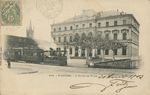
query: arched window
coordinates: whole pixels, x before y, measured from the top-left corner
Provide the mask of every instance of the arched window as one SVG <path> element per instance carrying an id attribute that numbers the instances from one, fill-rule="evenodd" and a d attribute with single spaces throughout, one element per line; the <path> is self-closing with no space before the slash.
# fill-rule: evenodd
<path id="1" fill-rule="evenodd" d="M 56 28 L 54 28 L 54 33 L 56 30 Z"/>
<path id="2" fill-rule="evenodd" d="M 78 47 L 75 47 L 75 56 L 78 56 Z"/>
<path id="3" fill-rule="evenodd" d="M 86 39 L 86 34 L 84 33 L 82 33 L 81 38 L 82 41 Z"/>
<path id="4" fill-rule="evenodd" d="M 127 49 L 128 48 L 124 47 L 122 49 L 122 55 L 126 55 L 127 53 Z"/>
<path id="5" fill-rule="evenodd" d="M 58 41 L 61 42 L 61 37 L 59 37 Z"/>
<path id="6" fill-rule="evenodd" d="M 80 37 L 78 33 L 76 33 L 74 37 L 74 42 L 78 42 L 80 39 Z"/>
<path id="7" fill-rule="evenodd" d="M 105 51 L 105 55 L 109 55 L 109 50 L 107 48 Z"/>
<path id="8" fill-rule="evenodd" d="M 100 55 L 101 53 L 101 49 L 97 49 L 97 54 Z"/>
<path id="9" fill-rule="evenodd" d="M 84 57 L 85 55 L 85 50 L 86 49 L 82 48 L 81 56 Z"/>
<path id="10" fill-rule="evenodd" d="M 126 40 L 127 38 L 127 33 L 123 33 L 123 40 Z"/>
<path id="11" fill-rule="evenodd" d="M 72 26 L 70 26 L 70 30 L 72 30 Z"/>
<path id="12" fill-rule="evenodd" d="M 116 34 L 118 33 L 114 33 L 114 40 L 117 40 L 118 35 Z"/>
<path id="13" fill-rule="evenodd" d="M 102 39 L 102 34 L 98 33 L 96 36 L 96 40 L 99 41 L 103 40 Z"/>
<path id="14" fill-rule="evenodd" d="M 118 50 L 116 48 L 114 51 L 114 55 L 117 55 Z"/>
<path id="15" fill-rule="evenodd" d="M 109 40 L 109 34 L 107 34 L 109 33 L 105 34 L 105 39 L 108 40 Z"/>
<path id="16" fill-rule="evenodd" d="M 65 43 L 67 40 L 65 35 L 64 40 Z"/>
<path id="17" fill-rule="evenodd" d="M 67 30 L 67 27 L 64 27 L 64 30 Z"/>
<path id="18" fill-rule="evenodd" d="M 72 36 L 70 36 L 70 42 L 72 42 Z"/>
<path id="19" fill-rule="evenodd" d="M 70 54 L 72 54 L 72 48 L 70 46 L 69 53 Z"/>
<path id="20" fill-rule="evenodd" d="M 87 39 L 92 40 L 93 36 L 92 32 L 89 32 L 87 36 Z"/>

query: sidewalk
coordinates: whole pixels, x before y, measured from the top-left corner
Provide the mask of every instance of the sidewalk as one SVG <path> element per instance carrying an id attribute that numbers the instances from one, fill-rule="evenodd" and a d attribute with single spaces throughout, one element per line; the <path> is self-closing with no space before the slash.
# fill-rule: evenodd
<path id="1" fill-rule="evenodd" d="M 75 67 L 87 67 L 86 63 L 86 59 L 68 59 L 67 62 L 68 62 L 68 66 Z"/>

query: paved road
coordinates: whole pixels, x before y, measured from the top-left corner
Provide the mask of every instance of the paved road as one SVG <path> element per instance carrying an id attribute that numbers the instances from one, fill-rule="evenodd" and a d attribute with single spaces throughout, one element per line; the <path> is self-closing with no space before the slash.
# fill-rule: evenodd
<path id="1" fill-rule="evenodd" d="M 12 62 L 12 68 L 10 70 L 15 73 L 21 74 L 22 73 L 30 72 L 33 73 L 31 72 L 36 73 L 46 73 L 50 72 L 53 73 L 51 72 L 55 73 L 59 72 L 60 73 L 78 73 L 93 74 L 105 74 L 114 73 L 118 74 L 122 73 L 120 74 L 125 73 L 136 73 L 134 72 L 138 69 L 114 69 L 98 68 L 88 68 L 86 64 L 85 66 L 85 62 L 82 60 L 80 61 L 73 61 L 72 63 L 68 63 L 68 65 L 66 66 L 60 66 L 48 65 L 36 64 L 26 63 Z"/>
<path id="2" fill-rule="evenodd" d="M 103 81 L 103 82 L 105 81 L 97 78 L 98 77 L 93 76 L 99 74 L 108 74 L 112 73 L 119 74 L 133 73 L 137 70 L 129 70 L 125 69 L 125 70 L 118 69 L 114 69 L 94 68 L 89 68 L 84 64 L 70 64 L 67 66 L 62 66 L 42 65 L 36 64 L 17 62 L 12 62 L 12 67 L 13 68 L 9 69 L 5 66 L 5 68 L 1 69 L 2 73 L 1 74 L 1 85 L 3 85 L 3 87 L 0 92 L 3 94 L 1 95 L 61 95 L 86 95 L 97 95 L 97 91 L 99 91 L 100 90 L 93 89 L 92 91 L 95 91 L 91 94 L 87 94 L 87 93 L 91 93 L 91 90 L 90 90 L 86 89 L 88 91 L 84 91 L 84 89 L 80 90 L 73 90 L 69 88 L 70 84 L 72 84 L 82 82 L 88 82 Z M 92 76 L 93 77 L 88 77 L 85 75 L 89 74 L 88 75 L 94 75 Z M 81 75 L 77 77 L 73 75 Z"/>

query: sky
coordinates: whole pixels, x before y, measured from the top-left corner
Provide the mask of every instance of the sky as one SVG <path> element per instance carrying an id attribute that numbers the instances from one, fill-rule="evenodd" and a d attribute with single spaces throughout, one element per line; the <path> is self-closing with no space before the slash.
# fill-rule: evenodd
<path id="1" fill-rule="evenodd" d="M 142 22 L 144 18 L 145 19 L 149 17 L 148 16 L 147 14 L 149 13 L 146 6 L 150 5 L 150 1 L 146 0 L 142 0 L 142 3 L 141 0 L 110 0 L 112 1 L 108 0 L 63 0 L 62 7 L 62 11 L 54 18 L 45 17 L 36 7 L 36 0 L 22 0 L 22 4 L 21 8 L 22 12 L 22 24 L 21 26 L 11 27 L 12 26 L 8 27 L 8 26 L 1 29 L 5 29 L 2 31 L 6 31 L 6 34 L 9 34 L 22 36 L 26 36 L 26 29 L 29 25 L 30 20 L 31 20 L 34 30 L 34 36 L 36 39 L 40 39 L 48 41 L 51 41 L 51 24 L 59 22 L 61 22 L 76 15 L 78 15 L 83 11 L 81 10 L 92 9 L 98 12 L 99 11 L 117 10 L 126 12 L 127 13 L 133 13 L 133 15 L 134 15 L 141 25 L 141 28 L 143 24 L 141 24 L 142 23 L 148 23 L 145 21 L 146 22 Z M 52 0 L 48 0 L 50 1 Z"/>
<path id="2" fill-rule="evenodd" d="M 26 28 L 29 27 L 30 20 L 32 23 L 32 25 L 34 29 L 34 38 L 51 42 L 53 41 L 51 38 L 51 24 L 64 21 L 65 20 L 81 13 L 82 13 L 82 10 L 91 9 L 95 10 L 96 12 L 101 11 L 115 10 L 124 11 L 124 12 L 133 14 L 137 20 L 140 24 L 140 41 L 144 41 L 148 39 L 149 37 L 149 35 L 144 35 L 149 33 L 149 27 L 150 23 L 148 19 L 149 19 L 150 11 L 149 12 L 150 6 L 150 0 L 108 0 L 60 0 L 62 5 L 61 10 L 57 16 L 55 16 L 55 18 L 46 17 L 46 16 L 42 14 L 36 6 L 37 2 L 42 0 L 23 0 L 21 1 L 22 21 L 22 25 L 18 26 L 6 26 L 2 27 L 2 29 L 3 35 L 7 34 L 21 36 L 26 36 Z M 57 1 L 55 0 L 43 0 L 45 1 Z M 47 3 L 44 7 L 47 5 L 48 7 L 50 3 Z M 43 3 L 42 2 L 40 3 L 42 7 Z M 48 9 L 51 10 L 51 8 Z M 50 15 L 52 14 L 53 15 L 51 12 Z"/>

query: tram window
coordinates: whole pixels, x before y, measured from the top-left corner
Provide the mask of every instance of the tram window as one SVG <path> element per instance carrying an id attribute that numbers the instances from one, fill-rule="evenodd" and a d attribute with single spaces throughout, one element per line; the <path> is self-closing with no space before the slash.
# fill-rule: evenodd
<path id="1" fill-rule="evenodd" d="M 33 53 L 33 56 L 37 56 L 37 53 Z"/>

